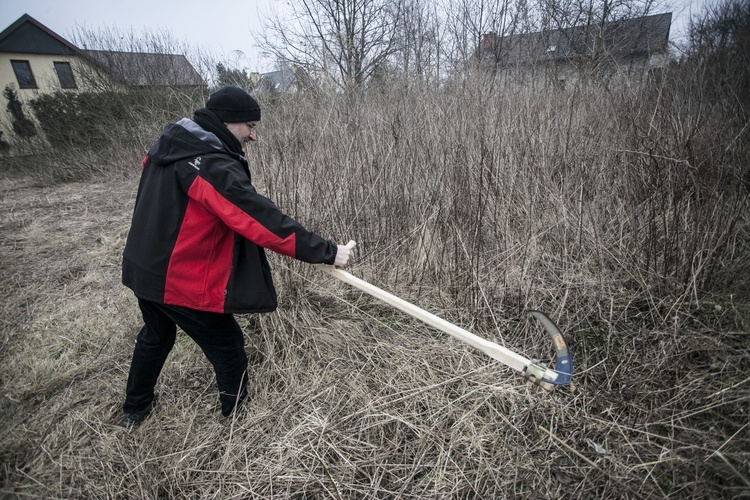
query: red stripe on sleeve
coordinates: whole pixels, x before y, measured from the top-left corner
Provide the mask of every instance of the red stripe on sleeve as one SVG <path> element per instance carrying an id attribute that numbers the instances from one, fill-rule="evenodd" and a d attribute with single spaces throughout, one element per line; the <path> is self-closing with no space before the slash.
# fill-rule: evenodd
<path id="1" fill-rule="evenodd" d="M 202 201 L 223 220 L 226 225 L 249 240 L 262 247 L 267 248 L 277 253 L 295 258 L 296 254 L 296 236 L 294 232 L 285 238 L 281 238 L 272 232 L 251 216 L 219 194 L 212 185 L 200 177 L 197 176 L 188 193 L 191 198 Z"/>

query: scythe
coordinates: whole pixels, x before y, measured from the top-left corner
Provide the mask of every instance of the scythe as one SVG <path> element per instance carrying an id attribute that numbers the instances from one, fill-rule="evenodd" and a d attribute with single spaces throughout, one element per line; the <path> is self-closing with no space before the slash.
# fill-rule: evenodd
<path id="1" fill-rule="evenodd" d="M 553 369 L 538 361 L 529 359 L 509 349 L 480 337 L 402 299 L 344 271 L 328 265 L 318 264 L 318 268 L 329 275 L 354 287 L 451 336 L 478 349 L 494 359 L 518 371 L 525 379 L 550 391 L 557 385 L 568 385 L 572 379 L 573 361 L 569 348 L 558 326 L 545 314 L 539 311 L 529 311 L 528 314 L 540 322 L 552 339 L 556 354 L 555 368 Z M 355 247 L 355 242 L 351 241 L 346 245 L 351 248 Z"/>

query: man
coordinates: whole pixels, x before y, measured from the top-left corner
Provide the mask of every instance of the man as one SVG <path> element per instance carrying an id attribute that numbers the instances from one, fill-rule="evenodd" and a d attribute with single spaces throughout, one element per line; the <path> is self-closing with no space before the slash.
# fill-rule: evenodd
<path id="1" fill-rule="evenodd" d="M 123 283 L 135 292 L 145 323 L 137 338 L 127 383 L 123 425 L 129 428 L 141 423 L 153 407 L 155 383 L 175 341 L 177 325 L 202 348 L 215 371 L 222 414 L 228 417 L 246 396 L 247 364 L 243 334 L 232 313 L 268 312 L 276 309 L 276 295 L 264 248 L 307 262 L 347 266 L 352 251 L 314 234 L 283 213 L 269 200 L 255 192 L 242 145 L 256 140 L 256 128 L 262 112 L 254 98 L 240 88 L 229 86 L 209 96 L 206 107 L 195 111 L 193 120 L 185 118 L 166 127 L 145 158 L 131 226 L 123 256 Z"/>

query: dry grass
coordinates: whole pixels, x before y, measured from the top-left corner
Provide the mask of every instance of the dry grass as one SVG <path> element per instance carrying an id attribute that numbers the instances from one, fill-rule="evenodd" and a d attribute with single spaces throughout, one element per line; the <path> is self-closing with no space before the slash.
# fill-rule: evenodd
<path id="1" fill-rule="evenodd" d="M 504 366 L 299 263 L 272 257 L 282 306 L 273 315 L 241 316 L 252 366 L 252 399 L 234 419 L 220 419 L 211 368 L 193 343 L 181 336 L 159 380 L 160 403 L 143 426 L 129 432 L 117 427 L 133 339 L 140 325 L 133 296 L 119 284 L 120 260 L 137 182 L 136 176 L 93 172 L 86 182 L 53 184 L 49 176 L 4 174 L 0 234 L 3 323 L 0 353 L 0 491 L 6 497 L 85 498 L 560 498 L 737 498 L 750 495 L 748 308 L 743 272 L 747 271 L 747 194 L 704 192 L 713 202 L 706 211 L 676 196 L 677 162 L 658 164 L 662 192 L 634 180 L 647 169 L 625 143 L 633 137 L 614 134 L 623 127 L 602 111 L 607 99 L 577 95 L 558 103 L 523 92 L 504 97 L 415 93 L 369 96 L 360 116 L 337 101 L 280 102 L 264 118 L 262 140 L 250 153 L 257 184 L 308 226 L 342 241 L 352 237 L 361 243 L 353 273 L 477 333 L 531 357 L 549 357 L 548 339 L 523 316 L 526 308 L 543 308 L 563 327 L 577 362 L 574 384 L 549 394 L 525 383 Z M 670 237 L 685 238 L 722 219 L 728 223 L 701 237 L 711 252 L 673 250 Z M 661 202 L 664 232 L 649 218 Z M 110 159 L 112 167 L 127 170 L 135 158 Z M 712 282 L 702 272 L 720 260 Z"/>

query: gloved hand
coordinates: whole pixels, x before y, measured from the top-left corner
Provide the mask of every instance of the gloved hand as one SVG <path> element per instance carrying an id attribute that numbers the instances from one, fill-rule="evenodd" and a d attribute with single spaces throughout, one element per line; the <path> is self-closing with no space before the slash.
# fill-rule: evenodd
<path id="1" fill-rule="evenodd" d="M 337 245 L 337 251 L 334 263 L 334 267 L 339 268 L 345 267 L 349 262 L 350 259 L 353 255 L 353 242 L 348 243 L 350 244 L 344 245 Z"/>

